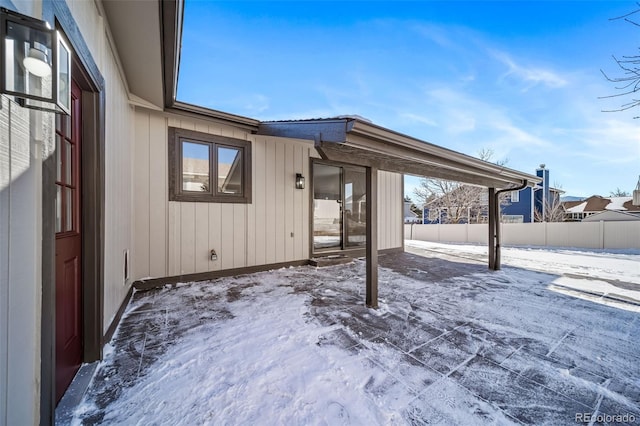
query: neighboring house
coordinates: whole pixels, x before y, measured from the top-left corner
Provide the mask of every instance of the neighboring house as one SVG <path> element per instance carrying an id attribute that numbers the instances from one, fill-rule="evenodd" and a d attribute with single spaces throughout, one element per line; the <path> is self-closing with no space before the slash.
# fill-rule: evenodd
<path id="1" fill-rule="evenodd" d="M 535 176 L 497 166 L 387 129 L 356 117 L 280 122 L 266 122 L 178 102 L 175 97 L 182 28 L 183 1 L 0 0 L 0 4 L 15 12 L 2 12 L 1 52 L 6 63 L 3 70 L 0 103 L 0 325 L 0 426 L 23 424 L 53 424 L 55 407 L 82 364 L 100 360 L 135 285 L 145 287 L 304 264 L 312 257 L 338 253 L 366 257 L 366 304 L 375 308 L 377 301 L 377 254 L 379 250 L 403 250 L 403 172 L 459 181 L 489 188 L 488 193 L 527 182 L 532 187 L 538 180 Z M 498 243 L 495 237 L 490 240 L 489 266 L 499 269 Z M 26 58 L 39 60 L 37 68 L 24 66 Z M 59 109 L 60 114 L 26 107 Z"/>
<path id="2" fill-rule="evenodd" d="M 592 214 L 582 220 L 582 222 L 594 222 L 605 221 L 609 222 L 616 221 L 640 221 L 640 214 L 636 214 L 630 213 L 624 211 L 606 210 L 608 211 L 602 211 L 598 213 Z"/>
<path id="3" fill-rule="evenodd" d="M 536 175 L 543 180 L 533 188 L 528 187 L 518 191 L 512 191 L 508 193 L 506 202 L 502 208 L 502 221 L 513 223 L 530 223 L 539 220 L 543 221 L 542 213 L 548 213 L 551 206 L 557 205 L 560 201 L 560 197 L 563 191 L 550 186 L 549 169 L 546 169 L 543 163 L 536 171 Z M 537 216 L 535 212 L 539 212 Z"/>
<path id="4" fill-rule="evenodd" d="M 412 202 L 410 201 L 404 201 L 404 223 L 421 223 L 422 221 L 417 214 L 413 211 L 411 209 Z"/>
<path id="5" fill-rule="evenodd" d="M 580 201 L 569 201 L 563 203 L 565 209 L 566 221 L 581 221 L 593 215 L 600 213 L 609 211 L 614 212 L 623 212 L 635 215 L 640 215 L 640 205 L 634 205 L 634 201 L 633 197 L 603 197 L 595 195 Z"/>
<path id="6" fill-rule="evenodd" d="M 542 218 L 542 212 L 548 212 L 549 208 L 545 209 L 543 206 L 554 206 L 560 202 L 560 197 L 563 191 L 549 186 L 549 171 L 543 163 L 536 171 L 536 175 L 542 180 L 534 187 L 529 186 L 523 189 L 507 192 L 501 203 L 501 222 L 506 223 L 530 223 Z M 425 206 L 423 211 L 424 223 L 434 224 L 439 223 L 486 223 L 488 219 L 487 209 L 488 199 L 485 192 L 478 192 L 468 187 L 463 186 L 455 189 L 451 195 L 453 199 L 464 199 L 466 207 L 448 207 L 444 196 L 431 201 Z M 536 217 L 536 211 L 540 212 Z"/>

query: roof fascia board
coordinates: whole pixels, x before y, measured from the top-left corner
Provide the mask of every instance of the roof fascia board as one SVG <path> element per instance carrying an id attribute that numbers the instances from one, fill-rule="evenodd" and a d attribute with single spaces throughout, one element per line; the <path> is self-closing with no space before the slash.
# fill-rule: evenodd
<path id="1" fill-rule="evenodd" d="M 506 179 L 500 179 L 486 174 L 468 171 L 453 167 L 445 167 L 436 161 L 431 161 L 410 156 L 391 156 L 387 153 L 382 153 L 374 149 L 360 146 L 356 147 L 346 143 L 320 142 L 315 145 L 316 150 L 321 154 L 322 158 L 337 161 L 346 162 L 356 165 L 376 168 L 399 173 L 457 181 L 476 186 L 503 188 L 512 185 L 519 185 L 523 181 L 514 181 Z"/>
<path id="2" fill-rule="evenodd" d="M 184 0 L 158 0 L 160 4 L 160 15 L 163 47 L 161 52 L 162 56 L 163 70 L 163 91 L 165 107 L 172 107 L 176 101 L 177 85 L 182 39 L 182 30 L 184 15 Z"/>
<path id="3" fill-rule="evenodd" d="M 466 166 L 472 171 L 474 169 L 493 175 L 497 175 L 513 183 L 520 182 L 527 180 L 529 186 L 533 186 L 542 180 L 539 177 L 500 166 L 445 148 L 407 136 L 373 124 L 357 120 L 352 120 L 353 122 L 349 135 L 360 135 L 370 139 L 374 139 L 386 144 L 390 143 L 419 152 L 429 154 L 441 159 L 446 159 L 451 162 Z M 347 137 L 347 142 L 357 142 L 357 139 Z"/>
<path id="4" fill-rule="evenodd" d="M 251 133 L 257 132 L 260 122 L 257 120 L 233 114 L 197 106 L 186 103 L 175 101 L 172 107 L 165 108 L 165 111 L 169 113 L 196 118 L 219 123 L 226 125 L 244 129 Z"/>
<path id="5" fill-rule="evenodd" d="M 474 166 L 462 165 L 458 162 L 449 158 L 424 152 L 416 148 L 399 147 L 392 143 L 376 139 L 372 139 L 359 136 L 350 136 L 345 144 L 351 146 L 361 149 L 376 152 L 381 155 L 391 155 L 424 164 L 428 166 L 441 168 L 459 172 L 462 171 L 471 175 L 488 177 L 492 179 L 504 181 L 506 183 L 521 183 L 521 178 L 514 181 L 505 176 L 503 180 L 501 174 L 491 172 Z"/>

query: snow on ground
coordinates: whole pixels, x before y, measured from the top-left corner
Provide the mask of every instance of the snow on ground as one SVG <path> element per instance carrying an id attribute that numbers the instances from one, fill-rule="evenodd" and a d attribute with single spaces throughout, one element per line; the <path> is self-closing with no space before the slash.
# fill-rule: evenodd
<path id="1" fill-rule="evenodd" d="M 406 424 L 574 424 L 576 414 L 631 415 L 640 423 L 640 308 L 634 301 L 640 282 L 640 255 L 533 249 L 503 249 L 503 271 L 490 272 L 478 260 L 484 248 L 409 241 L 406 247 L 416 254 L 381 255 L 379 310 L 364 307 L 364 261 L 324 268 L 299 267 L 135 293 L 133 298 L 84 399 L 76 411 L 72 424 L 254 424 L 371 425 Z M 593 295 L 607 286 L 608 293 L 626 291 L 625 298 L 603 300 Z M 589 281 L 591 293 L 576 288 Z"/>
<path id="2" fill-rule="evenodd" d="M 544 272 L 559 274 L 575 274 L 580 276 L 622 281 L 640 284 L 640 249 L 617 250 L 610 252 L 598 250 L 559 248 L 523 247 L 501 247 L 501 263 L 506 266 L 511 266 Z M 442 243 L 410 240 L 405 243 L 409 247 L 427 250 L 433 253 L 446 254 L 474 259 L 486 263 L 488 249 L 486 245 Z"/>

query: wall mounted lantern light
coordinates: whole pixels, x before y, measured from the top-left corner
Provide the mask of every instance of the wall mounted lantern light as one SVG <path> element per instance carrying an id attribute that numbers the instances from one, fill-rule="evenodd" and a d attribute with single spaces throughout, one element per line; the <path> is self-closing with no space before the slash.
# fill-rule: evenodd
<path id="1" fill-rule="evenodd" d="M 295 187 L 298 189 L 304 189 L 305 187 L 305 180 L 304 176 L 300 173 L 296 173 Z"/>
<path id="2" fill-rule="evenodd" d="M 0 87 L 0 93 L 15 96 L 18 103 L 23 107 L 59 113 L 70 114 L 71 92 L 71 51 L 58 32 L 50 28 L 47 22 L 1 8 L 0 13 Z"/>

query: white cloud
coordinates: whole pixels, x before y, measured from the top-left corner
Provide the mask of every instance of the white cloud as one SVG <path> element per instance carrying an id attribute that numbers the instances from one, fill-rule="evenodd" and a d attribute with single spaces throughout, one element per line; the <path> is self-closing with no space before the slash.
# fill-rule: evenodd
<path id="1" fill-rule="evenodd" d="M 506 53 L 493 50 L 492 55 L 501 62 L 508 67 L 508 71 L 503 74 L 502 78 L 513 76 L 529 84 L 523 89 L 525 91 L 536 85 L 541 84 L 551 88 L 560 88 L 567 85 L 567 80 L 566 80 L 556 73 L 550 70 L 542 68 L 529 66 L 523 66 L 518 64 Z"/>
<path id="2" fill-rule="evenodd" d="M 261 113 L 265 111 L 269 108 L 269 99 L 267 96 L 260 94 L 253 94 L 248 97 L 245 101 L 244 108 L 249 114 L 257 114 Z"/>
<path id="3" fill-rule="evenodd" d="M 438 126 L 438 123 L 434 120 L 426 116 L 421 115 L 412 113 L 410 112 L 403 112 L 405 113 L 400 113 L 399 116 L 406 119 L 410 121 L 435 127 L 436 126 Z"/>
<path id="4" fill-rule="evenodd" d="M 425 23 L 420 23 L 412 26 L 411 25 L 411 29 L 423 37 L 429 40 L 442 47 L 449 48 L 457 46 L 451 39 L 449 35 L 450 33 L 450 29 L 446 29 L 442 27 L 433 24 Z"/>

